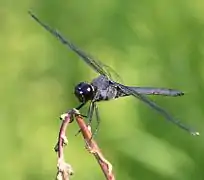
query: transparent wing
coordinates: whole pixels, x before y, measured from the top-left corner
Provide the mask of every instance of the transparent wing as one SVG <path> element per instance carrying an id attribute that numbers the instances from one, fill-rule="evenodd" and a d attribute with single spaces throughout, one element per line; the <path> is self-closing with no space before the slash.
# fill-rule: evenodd
<path id="1" fill-rule="evenodd" d="M 106 72 L 108 72 L 110 79 L 112 79 L 117 82 L 122 83 L 123 83 L 123 80 L 119 74 L 111 67 L 107 65 L 103 64 L 102 65 L 104 68 Z"/>
<path id="2" fill-rule="evenodd" d="M 175 124 L 179 127 L 187 131 L 193 135 L 199 135 L 199 133 L 193 130 L 189 127 L 183 124 L 178 120 L 172 117 L 169 113 L 159 106 L 154 102 L 145 96 L 141 94 L 134 89 L 130 88 L 132 87 L 125 86 L 121 84 L 111 81 L 111 83 L 119 88 L 125 93 L 133 96 L 139 99 L 145 103 L 147 105 L 155 110 L 166 118 L 166 119 Z"/>
<path id="3" fill-rule="evenodd" d="M 103 67 L 103 66 L 105 67 L 106 65 L 103 65 L 103 63 L 99 61 L 94 60 L 92 57 L 87 55 L 87 54 L 77 47 L 71 42 L 63 37 L 57 30 L 53 29 L 38 19 L 33 13 L 29 11 L 28 13 L 30 14 L 32 18 L 48 31 L 53 35 L 59 39 L 62 43 L 72 50 L 77 54 L 90 66 L 97 72 L 102 75 L 109 77 L 110 77 L 110 73 L 106 71 Z"/>
<path id="4" fill-rule="evenodd" d="M 133 89 L 131 90 L 138 92 L 139 94 L 150 95 L 156 95 L 171 96 L 180 96 L 184 95 L 184 92 L 178 90 L 172 89 L 163 88 L 147 87 L 129 87 L 129 89 Z"/>

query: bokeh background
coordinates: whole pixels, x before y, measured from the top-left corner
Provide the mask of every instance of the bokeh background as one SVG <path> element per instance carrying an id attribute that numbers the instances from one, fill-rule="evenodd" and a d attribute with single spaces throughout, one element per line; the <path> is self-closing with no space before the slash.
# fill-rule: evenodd
<path id="1" fill-rule="evenodd" d="M 99 104 L 101 121 L 100 129 L 96 139 L 105 156 L 112 163 L 117 179 L 136 180 L 204 180 L 204 152 L 203 123 L 204 114 L 203 110 L 204 100 L 204 2 L 200 0 L 154 0 L 105 0 L 101 1 L 89 0 L 72 0 L 64 1 L 50 0 L 22 1 L 0 0 L 0 52 L 1 56 L 0 65 L 0 140 L 1 144 L 0 153 L 0 179 L 31 180 L 37 180 L 54 179 L 56 171 L 56 155 L 52 149 L 56 142 L 60 124 L 59 115 L 69 109 L 77 106 L 78 102 L 73 93 L 74 86 L 81 81 L 91 81 L 97 74 L 74 54 L 35 22 L 27 13 L 28 9 L 32 10 L 40 19 L 61 32 L 66 37 L 90 54 L 115 69 L 126 85 L 144 86 L 167 87 L 183 90 L 187 95 L 178 98 L 164 97 L 151 97 L 159 104 L 170 112 L 176 117 L 200 131 L 201 137 L 194 137 L 168 122 L 161 116 L 136 99 L 129 97 Z M 74 122 L 68 129 L 69 145 L 65 151 L 67 161 L 73 166 L 75 173 L 72 179 L 105 179 L 94 158 L 85 150 L 83 140 L 80 135 L 75 137 L 78 127 Z M 86 113 L 86 108 L 81 111 Z"/>

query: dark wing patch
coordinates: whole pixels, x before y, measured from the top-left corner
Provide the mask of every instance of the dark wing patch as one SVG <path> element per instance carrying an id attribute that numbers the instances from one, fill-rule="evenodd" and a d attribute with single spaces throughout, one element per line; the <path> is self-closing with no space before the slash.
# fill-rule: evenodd
<path id="1" fill-rule="evenodd" d="M 49 32 L 56 37 L 65 45 L 72 50 L 77 54 L 90 66 L 97 72 L 102 75 L 106 76 L 110 76 L 109 72 L 108 74 L 102 67 L 104 65 L 100 62 L 95 60 L 91 57 L 89 56 L 83 51 L 77 47 L 71 42 L 63 37 L 57 30 L 53 29 L 38 19 L 33 13 L 29 11 L 29 13 L 33 19 L 37 22 Z"/>
<path id="2" fill-rule="evenodd" d="M 111 82 L 120 88 L 124 93 L 125 93 L 129 95 L 131 95 L 139 99 L 144 102 L 144 103 L 150 107 L 151 107 L 157 111 L 159 113 L 165 117 L 166 119 L 175 124 L 179 127 L 187 131 L 193 135 L 198 135 L 199 133 L 193 130 L 189 127 L 188 127 L 180 122 L 180 121 L 172 117 L 169 113 L 159 106 L 154 102 L 145 96 L 139 93 L 133 89 L 127 86 L 125 86 L 121 84 L 115 82 Z"/>

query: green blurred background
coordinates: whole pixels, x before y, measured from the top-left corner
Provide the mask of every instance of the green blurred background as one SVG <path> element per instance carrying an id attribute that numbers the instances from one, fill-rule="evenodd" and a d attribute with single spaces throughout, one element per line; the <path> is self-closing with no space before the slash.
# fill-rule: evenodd
<path id="1" fill-rule="evenodd" d="M 82 61 L 74 53 L 67 49 L 33 20 L 27 13 L 28 9 L 32 9 L 35 14 L 42 20 L 57 29 L 87 52 L 113 68 L 119 73 L 126 85 L 168 87 L 182 90 L 186 92 L 185 96 L 176 98 L 162 97 L 152 97 L 156 102 L 167 109 L 176 117 L 200 131 L 201 137 L 194 137 L 168 122 L 160 115 L 147 107 L 136 99 L 129 97 L 99 104 L 101 120 L 100 129 L 96 139 L 108 160 L 112 163 L 117 179 L 164 180 L 204 180 L 204 148 L 203 127 L 204 84 L 204 2 L 200 0 L 154 0 L 105 0 L 101 1 L 91 0 L 72 0 L 64 1 L 50 0 L 22 1 L 0 0 L 0 52 L 1 56 L 0 73 L 1 88 L 0 101 L 0 139 L 1 143 L 0 158 L 0 179 L 30 180 L 35 179 L 54 179 L 56 171 L 56 155 L 53 150 L 58 134 L 60 123 L 58 116 L 67 110 L 79 104 L 73 93 L 74 86 L 81 81 L 89 81 L 98 75 Z M 78 127 L 74 122 L 68 130 L 69 145 L 65 151 L 67 161 L 73 166 L 75 173 L 72 179 L 104 179 L 100 169 L 95 160 L 85 149 L 83 140 L 80 135 L 75 137 Z M 81 111 L 85 113 L 86 109 Z"/>

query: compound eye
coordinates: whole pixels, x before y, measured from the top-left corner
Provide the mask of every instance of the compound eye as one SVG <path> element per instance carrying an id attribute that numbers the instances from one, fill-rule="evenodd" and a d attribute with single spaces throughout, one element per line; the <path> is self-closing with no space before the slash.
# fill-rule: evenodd
<path id="1" fill-rule="evenodd" d="M 94 95 L 94 90 L 93 86 L 87 83 L 82 82 L 78 84 L 75 88 L 75 95 L 79 100 L 79 101 L 84 103 L 88 101 L 89 100 L 93 99 Z"/>

